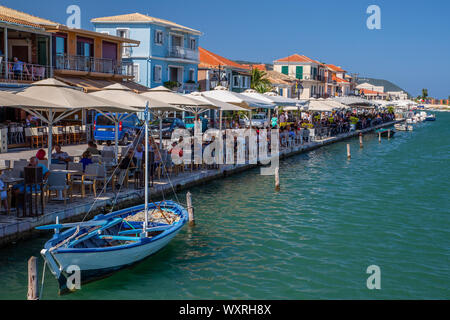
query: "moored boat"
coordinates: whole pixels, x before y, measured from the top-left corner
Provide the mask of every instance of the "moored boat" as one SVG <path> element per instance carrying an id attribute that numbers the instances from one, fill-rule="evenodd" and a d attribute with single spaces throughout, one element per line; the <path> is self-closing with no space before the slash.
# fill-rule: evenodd
<path id="1" fill-rule="evenodd" d="M 404 123 L 400 124 L 395 124 L 394 127 L 396 130 L 401 131 L 413 131 L 413 126 L 411 125 L 405 124 L 407 123 Z"/>
<path id="2" fill-rule="evenodd" d="M 167 245 L 173 237 L 177 235 L 188 220 L 187 211 L 180 205 L 172 201 L 149 203 L 148 210 L 149 219 L 145 233 L 143 229 L 145 210 L 145 204 L 110 213 L 106 215 L 99 215 L 90 221 L 72 224 L 59 224 L 43 226 L 37 229 L 56 229 L 55 234 L 45 245 L 41 252 L 52 273 L 58 279 L 61 294 L 67 291 L 67 277 L 71 274 L 70 267 L 75 266 L 79 268 L 81 277 L 81 284 L 104 277 L 116 271 L 140 261 L 155 253 Z M 65 232 L 58 232 L 65 227 L 70 227 Z"/>
<path id="3" fill-rule="evenodd" d="M 383 137 L 393 137 L 395 133 L 395 130 L 392 129 L 388 129 L 382 128 L 374 131 L 376 132 L 376 133 L 381 135 Z"/>
<path id="4" fill-rule="evenodd" d="M 145 167 L 144 204 L 120 210 L 104 215 L 97 215 L 92 220 L 75 223 L 59 224 L 57 219 L 56 224 L 36 227 L 41 230 L 54 230 L 55 234 L 45 245 L 41 252 L 42 256 L 59 283 L 59 292 L 64 293 L 70 290 L 79 289 L 73 286 L 69 276 L 78 271 L 78 279 L 77 284 L 81 284 L 104 277 L 116 271 L 140 261 L 155 253 L 167 245 L 179 232 L 188 220 L 187 210 L 179 204 L 173 201 L 149 202 L 149 157 L 148 102 L 145 111 Z"/>
<path id="5" fill-rule="evenodd" d="M 425 120 L 428 121 L 435 121 L 436 119 L 435 115 L 434 114 L 430 114 L 426 116 Z"/>

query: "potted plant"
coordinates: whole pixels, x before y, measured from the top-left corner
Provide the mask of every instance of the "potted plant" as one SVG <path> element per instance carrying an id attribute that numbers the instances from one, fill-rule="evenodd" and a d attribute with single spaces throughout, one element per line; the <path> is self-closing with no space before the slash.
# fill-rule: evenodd
<path id="1" fill-rule="evenodd" d="M 171 90 L 176 91 L 177 91 L 180 86 L 180 84 L 176 81 L 167 81 L 163 83 L 164 87 L 165 87 Z"/>

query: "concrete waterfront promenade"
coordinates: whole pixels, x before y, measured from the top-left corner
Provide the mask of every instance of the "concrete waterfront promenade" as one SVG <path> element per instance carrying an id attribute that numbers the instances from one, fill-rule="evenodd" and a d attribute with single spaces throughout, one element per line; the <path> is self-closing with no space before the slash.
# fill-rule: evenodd
<path id="1" fill-rule="evenodd" d="M 134 189 L 131 182 L 130 188 L 125 190 L 118 195 L 109 190 L 96 199 L 92 195 L 84 198 L 74 197 L 73 202 L 67 202 L 66 206 L 61 202 L 50 201 L 45 208 L 45 214 L 37 217 L 16 218 L 13 213 L 7 216 L 0 214 L 0 246 L 7 245 L 22 239 L 27 238 L 38 232 L 33 229 L 37 226 L 54 223 L 58 215 L 60 222 L 77 221 L 82 218 L 89 212 L 92 214 L 85 219 L 90 219 L 93 214 L 97 214 L 104 210 L 108 210 L 115 201 L 117 206 L 143 203 L 144 189 Z M 178 191 L 215 179 L 255 167 L 260 164 L 237 164 L 235 165 L 221 165 L 219 169 L 209 169 L 182 172 L 169 180 L 166 178 L 155 181 L 150 194 L 151 199 L 173 194 L 173 190 Z M 387 127 L 404 120 L 396 120 L 373 127 L 342 134 L 296 146 L 280 149 L 280 159 L 284 158 L 356 136 L 360 133 L 367 133 L 382 127 Z M 13 153 L 1 154 L 0 159 L 27 159 L 37 151 L 28 150 Z M 64 147 L 64 151 L 71 153 L 86 150 L 84 145 Z"/>

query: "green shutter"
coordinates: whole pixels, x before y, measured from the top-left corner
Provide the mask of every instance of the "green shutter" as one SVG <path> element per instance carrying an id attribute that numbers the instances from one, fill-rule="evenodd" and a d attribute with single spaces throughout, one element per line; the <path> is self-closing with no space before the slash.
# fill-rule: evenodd
<path id="1" fill-rule="evenodd" d="M 282 73 L 286 75 L 288 75 L 289 72 L 288 67 L 289 66 L 282 66 Z"/>
<path id="2" fill-rule="evenodd" d="M 297 66 L 296 69 L 296 78 L 298 79 L 302 79 L 303 77 L 303 66 Z"/>

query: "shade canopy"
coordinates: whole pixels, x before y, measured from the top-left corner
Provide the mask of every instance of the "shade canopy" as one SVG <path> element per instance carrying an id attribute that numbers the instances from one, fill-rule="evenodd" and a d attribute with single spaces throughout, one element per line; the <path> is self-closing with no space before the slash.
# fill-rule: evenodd
<path id="1" fill-rule="evenodd" d="M 220 101 L 232 104 L 237 105 L 241 107 L 249 109 L 264 108 L 272 109 L 276 106 L 272 102 L 268 102 L 241 94 L 230 91 L 228 89 L 221 87 L 217 87 L 213 90 L 201 93 L 208 98 L 212 98 Z"/>
<path id="2" fill-rule="evenodd" d="M 53 78 L 42 80 L 34 83 L 22 91 L 18 95 L 41 100 L 57 105 L 78 109 L 101 108 L 113 112 L 121 112 L 130 110 L 126 105 L 92 96 Z"/>
<path id="3" fill-rule="evenodd" d="M 338 97 L 332 98 L 335 100 L 343 104 L 354 107 L 357 106 L 368 106 L 373 105 L 373 102 L 369 101 L 370 100 L 363 99 L 359 97 L 348 96 L 346 97 Z"/>
<path id="4" fill-rule="evenodd" d="M 43 108 L 54 109 L 58 111 L 63 111 L 71 108 L 63 106 L 56 105 L 52 103 L 46 101 L 35 99 L 20 95 L 4 91 L 0 91 L 0 106 L 9 107 L 24 107 Z"/>
<path id="5" fill-rule="evenodd" d="M 268 92 L 264 93 L 264 95 L 277 105 L 280 106 L 303 106 L 307 104 L 308 102 L 307 100 L 303 100 L 288 98 L 281 96 L 280 96 L 274 92 Z"/>
<path id="6" fill-rule="evenodd" d="M 135 111 L 143 111 L 141 109 L 145 108 L 147 101 L 149 104 L 149 108 L 154 108 L 171 110 L 174 108 L 169 104 L 164 102 L 153 98 L 145 97 L 136 93 L 129 88 L 121 84 L 117 83 L 106 87 L 99 91 L 88 94 L 94 97 L 116 102 L 125 105 L 130 106 L 139 110 Z"/>
<path id="7" fill-rule="evenodd" d="M 204 92 L 193 92 L 191 93 L 186 95 L 186 96 L 205 102 L 203 103 L 208 103 L 213 106 L 222 111 L 248 111 L 248 109 L 246 108 L 240 107 L 240 106 L 225 102 L 203 95 Z"/>
<path id="8" fill-rule="evenodd" d="M 171 105 L 180 106 L 205 106 L 207 105 L 197 100 L 191 99 L 181 94 L 176 93 L 167 88 L 163 86 L 159 86 L 148 91 L 140 94 L 142 96 L 147 98 L 154 99 L 167 103 Z"/>

